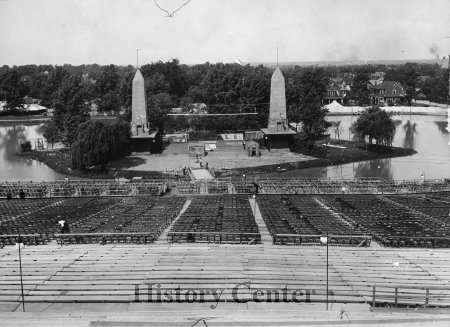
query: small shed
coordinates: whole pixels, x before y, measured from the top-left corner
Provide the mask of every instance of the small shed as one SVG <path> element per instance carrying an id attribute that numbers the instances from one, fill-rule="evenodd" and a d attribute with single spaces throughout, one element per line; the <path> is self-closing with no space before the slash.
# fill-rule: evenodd
<path id="1" fill-rule="evenodd" d="M 250 157 L 260 157 L 260 144 L 257 142 L 252 140 L 247 142 L 246 143 L 246 147 L 247 155 Z"/>
<path id="2" fill-rule="evenodd" d="M 189 146 L 189 156 L 192 157 L 204 157 L 206 153 L 205 148 L 205 144 L 203 143 L 190 143 Z"/>
<path id="3" fill-rule="evenodd" d="M 132 152 L 149 152 L 150 154 L 161 153 L 163 149 L 162 138 L 162 134 L 157 131 L 149 134 L 143 133 L 136 135 L 131 135 L 131 146 Z"/>

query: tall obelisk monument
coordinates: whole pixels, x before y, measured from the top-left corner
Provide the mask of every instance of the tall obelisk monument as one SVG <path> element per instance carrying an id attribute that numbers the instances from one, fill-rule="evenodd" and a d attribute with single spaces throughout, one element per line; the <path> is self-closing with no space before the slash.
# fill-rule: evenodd
<path id="1" fill-rule="evenodd" d="M 286 108 L 285 85 L 285 80 L 283 75 L 281 71 L 278 66 L 277 66 L 272 76 L 271 81 L 270 105 L 270 109 L 268 127 L 269 129 L 276 128 L 278 123 L 286 121 Z"/>
<path id="2" fill-rule="evenodd" d="M 144 79 L 139 69 L 138 68 L 132 82 L 132 124 L 137 126 L 141 126 L 143 131 L 145 130 L 144 126 L 146 126 L 147 122 L 147 111 L 145 97 L 145 86 Z"/>
<path id="3" fill-rule="evenodd" d="M 271 79 L 270 100 L 270 106 L 268 126 L 269 127 L 260 129 L 264 135 L 264 144 L 267 149 L 273 148 L 284 149 L 288 149 L 292 139 L 292 137 L 297 133 L 289 129 L 286 113 L 285 80 L 281 71 L 277 65 Z"/>

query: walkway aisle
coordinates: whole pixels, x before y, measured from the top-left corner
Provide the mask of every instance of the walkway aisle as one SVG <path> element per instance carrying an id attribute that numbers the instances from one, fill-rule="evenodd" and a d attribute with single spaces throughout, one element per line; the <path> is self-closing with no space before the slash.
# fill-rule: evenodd
<path id="1" fill-rule="evenodd" d="M 191 172 L 195 179 L 198 180 L 210 180 L 214 179 L 214 178 L 209 171 L 205 168 L 192 168 L 191 166 Z"/>
<path id="2" fill-rule="evenodd" d="M 257 203 L 255 198 L 250 198 L 249 201 L 257 224 L 261 235 L 261 243 L 264 245 L 269 245 L 273 244 L 273 241 L 271 236 L 267 228 L 263 219 Z"/>
<path id="3" fill-rule="evenodd" d="M 192 200 L 188 198 L 177 216 L 172 222 L 161 234 L 155 242 L 156 244 L 167 243 L 167 238 L 168 230 L 169 232 L 175 223 L 181 216 L 189 206 Z"/>

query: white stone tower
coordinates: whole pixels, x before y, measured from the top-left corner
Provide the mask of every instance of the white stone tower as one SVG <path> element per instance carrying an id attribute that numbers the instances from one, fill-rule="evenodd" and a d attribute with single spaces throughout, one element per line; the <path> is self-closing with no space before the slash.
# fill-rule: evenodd
<path id="1" fill-rule="evenodd" d="M 141 128 L 143 133 L 145 131 L 145 127 L 147 124 L 147 110 L 145 98 L 145 86 L 144 79 L 139 69 L 138 68 L 132 82 L 132 124 L 137 127 L 136 132 Z"/>

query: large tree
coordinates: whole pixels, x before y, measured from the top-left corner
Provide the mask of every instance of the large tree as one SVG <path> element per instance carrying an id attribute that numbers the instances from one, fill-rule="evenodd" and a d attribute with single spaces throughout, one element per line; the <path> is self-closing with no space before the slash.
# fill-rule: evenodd
<path id="1" fill-rule="evenodd" d="M 351 128 L 354 134 L 361 140 L 368 140 L 370 145 L 374 139 L 377 145 L 392 146 L 392 142 L 395 134 L 396 128 L 394 120 L 390 118 L 389 114 L 384 110 L 383 110 L 378 107 L 370 107 L 365 110 L 353 124 Z"/>
<path id="2" fill-rule="evenodd" d="M 118 87 L 118 92 L 120 103 L 121 108 L 125 109 L 126 111 L 131 110 L 132 104 L 132 81 L 134 77 L 135 71 L 133 67 L 132 66 L 128 66 L 123 70 Z"/>
<path id="3" fill-rule="evenodd" d="M 415 99 L 416 87 L 418 80 L 419 75 L 418 70 L 418 65 L 415 63 L 406 63 L 404 67 L 404 77 L 402 83 L 405 87 L 405 91 L 406 95 L 405 97 L 409 106 L 410 106 L 413 99 Z"/>
<path id="4" fill-rule="evenodd" d="M 370 90 L 368 89 L 369 79 L 369 71 L 364 67 L 357 71 L 351 90 L 350 97 L 357 105 L 361 106 L 365 106 L 370 104 L 370 100 L 369 96 Z"/>
<path id="5" fill-rule="evenodd" d="M 302 123 L 303 131 L 307 141 L 311 144 L 325 132 L 330 125 L 325 119 L 328 110 L 322 107 L 322 101 L 323 97 L 326 93 L 326 89 L 328 81 L 328 77 L 321 68 L 309 68 L 305 70 L 296 72 L 293 77 L 288 77 L 286 92 L 288 111 L 288 116 L 289 120 Z"/>
<path id="6" fill-rule="evenodd" d="M 116 119 L 112 121 L 108 120 L 94 119 L 81 124 L 76 138 L 71 148 L 72 162 L 72 167 L 83 169 L 93 166 L 100 165 L 103 170 L 106 169 L 107 163 L 113 160 L 123 158 L 131 153 L 130 146 L 131 131 L 130 133 L 129 123 L 121 119 Z"/>
<path id="7" fill-rule="evenodd" d="M 118 93 L 119 77 L 117 69 L 114 65 L 110 65 L 102 68 L 102 71 L 96 83 L 98 91 L 98 96 L 97 103 L 99 111 L 118 111 L 120 108 L 120 99 Z"/>
<path id="8" fill-rule="evenodd" d="M 174 99 L 167 93 L 159 93 L 149 98 L 148 105 L 148 120 L 150 124 L 150 128 L 153 130 L 157 129 L 162 132 L 164 131 L 164 127 L 170 116 L 166 116 L 171 112 L 171 110 L 174 106 Z"/>
<path id="9" fill-rule="evenodd" d="M 46 140 L 49 145 L 50 143 L 52 150 L 54 145 L 54 144 L 60 141 L 60 132 L 58 128 L 55 123 L 51 120 L 44 125 L 44 129 L 43 136 Z"/>
<path id="10" fill-rule="evenodd" d="M 448 69 L 440 69 L 435 75 L 428 78 L 421 84 L 422 88 L 421 89 L 427 100 L 440 103 L 446 103 L 449 91 L 448 87 L 449 79 L 449 73 Z"/>
<path id="11" fill-rule="evenodd" d="M 6 101 L 5 109 L 10 110 L 18 110 L 24 108 L 24 99 L 23 99 L 26 94 L 25 85 L 23 81 L 16 68 L 10 68 L 12 69 L 7 69 L 1 78 L 0 85 L 0 92 L 1 100 Z"/>
<path id="12" fill-rule="evenodd" d="M 40 92 L 41 104 L 46 107 L 51 108 L 55 108 L 57 100 L 56 99 L 58 95 L 58 90 L 61 86 L 64 80 L 69 77 L 69 73 L 62 67 L 58 66 L 53 69 L 53 67 L 49 70 L 47 70 L 43 73 L 45 77 L 43 80 L 43 85 Z"/>
<path id="13" fill-rule="evenodd" d="M 76 138 L 80 124 L 89 119 L 89 104 L 86 100 L 84 90 L 81 83 L 82 79 L 81 74 L 76 74 L 74 75 L 68 75 L 63 79 L 62 83 L 57 92 L 55 100 L 55 108 L 54 115 L 52 119 L 55 124 L 59 129 L 62 143 L 67 146 L 70 146 Z"/>

